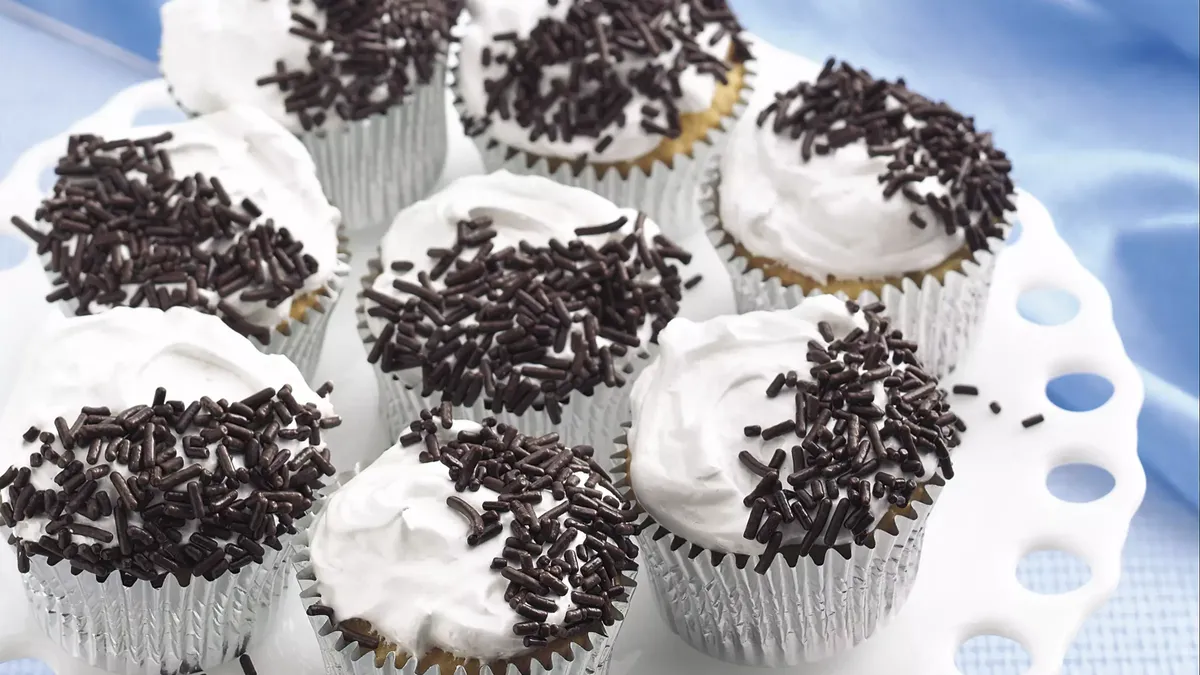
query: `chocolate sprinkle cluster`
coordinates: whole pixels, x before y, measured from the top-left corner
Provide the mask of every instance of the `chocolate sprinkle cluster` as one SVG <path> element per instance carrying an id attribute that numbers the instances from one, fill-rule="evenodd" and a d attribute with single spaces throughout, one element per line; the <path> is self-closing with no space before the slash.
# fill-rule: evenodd
<path id="1" fill-rule="evenodd" d="M 594 630 L 600 624 L 610 626 L 620 617 L 614 603 L 626 598 L 624 572 L 636 570 L 638 549 L 634 541 L 636 512 L 630 504 L 613 496 L 619 494 L 593 458 L 594 448 L 587 446 L 564 447 L 555 432 L 533 439 L 492 418 L 485 419 L 479 432 L 460 431 L 452 441 L 440 438 L 454 425 L 453 407 L 447 401 L 437 410 L 424 410 L 400 441 L 404 447 L 419 448 L 422 463 L 440 462 L 445 465 L 456 492 L 487 490 L 497 493 L 496 499 L 484 502 L 482 512 L 455 494 L 447 498 L 447 506 L 462 516 L 470 528 L 466 543 L 473 548 L 505 535 L 502 556 L 494 558 L 490 568 L 508 581 L 504 598 L 522 619 L 512 627 L 528 649 L 543 646 L 552 640 Z M 379 640 L 342 624 L 338 624 L 345 637 L 371 649 L 378 647 Z M 563 598 L 570 598 L 562 624 L 547 622 Z M 548 498 L 558 503 L 538 516 L 534 509 Z M 315 604 L 308 613 L 333 616 L 331 608 Z M 511 515 L 506 528 L 503 516 Z"/>
<path id="2" fill-rule="evenodd" d="M 906 508 L 927 471 L 921 457 L 934 455 L 941 474 L 948 479 L 954 475 L 949 453 L 967 427 L 952 411 L 936 378 L 922 371 L 915 355 L 917 348 L 879 314 L 884 308 L 880 303 L 863 308 L 869 329 L 856 328 L 839 339 L 826 321 L 817 325 L 827 345 L 814 340 L 808 342 L 811 382 L 794 371 L 777 374 L 766 390 L 766 397 L 793 396 L 795 403 L 794 414 L 783 420 L 772 420 L 769 426 L 746 426 L 744 435 L 780 444 L 766 465 L 747 450 L 739 454 L 742 465 L 761 479 L 744 501 L 750 511 L 743 537 L 768 545 L 756 569 L 764 573 L 782 546 L 784 526 L 796 522 L 806 533 L 799 545 L 800 556 L 807 556 L 816 546 L 833 547 L 846 531 L 862 546 L 876 523 L 870 507 L 879 499 L 897 508 Z M 878 386 L 887 400 L 882 409 L 876 401 Z M 853 303 L 846 304 L 853 314 L 860 309 Z"/>
<path id="3" fill-rule="evenodd" d="M 330 110 L 343 120 L 357 121 L 382 113 L 401 102 L 417 84 L 429 84 L 463 6 L 463 0 L 311 0 L 321 17 L 292 12 L 290 33 L 311 42 L 305 66 L 290 68 L 282 61 L 276 62 L 276 71 L 257 79 L 258 86 L 277 86 L 285 95 L 285 110 L 296 115 L 304 131 L 322 127 L 328 119 Z"/>
<path id="4" fill-rule="evenodd" d="M 689 68 L 725 84 L 732 64 L 705 51 L 731 35 L 736 63 L 749 60 L 749 52 L 739 36 L 742 29 L 724 0 L 575 0 L 563 19 L 543 18 L 525 39 L 513 33 L 494 35 L 494 44 L 482 52 L 483 65 L 502 64 L 503 75 L 485 82 L 487 96 L 486 117 L 464 120 L 468 135 L 483 134 L 492 119 L 513 120 L 528 131 L 531 143 L 543 137 L 570 142 L 576 137 L 597 138 L 595 153 L 603 153 L 612 141 L 611 128 L 637 124 L 644 132 L 675 139 L 682 132 L 678 104 L 683 94 L 679 76 Z M 632 122 L 626 118 L 626 108 L 637 96 L 648 100 Z M 701 34 L 716 26 L 709 36 Z"/>
<path id="5" fill-rule="evenodd" d="M 1010 174 L 1013 166 L 1004 151 L 994 148 L 990 134 L 976 131 L 973 120 L 941 102 L 934 102 L 908 89 L 902 79 L 894 83 L 872 77 L 868 72 L 830 59 L 814 82 L 802 82 L 791 90 L 781 93 L 757 116 L 758 127 L 770 123 L 772 132 L 799 140 L 801 157 L 807 163 L 814 155 L 825 155 L 862 140 L 872 157 L 892 157 L 885 172 L 878 176 L 885 199 L 899 193 L 915 206 L 925 206 L 936 216 L 936 223 L 950 236 L 961 230 L 971 251 L 988 250 L 988 237 L 1003 238 L 1007 215 L 1016 208 L 1011 200 L 1015 189 Z M 918 190 L 920 182 L 933 177 L 945 188 L 934 192 Z M 914 210 L 909 221 L 922 230 L 930 224 Z"/>
<path id="6" fill-rule="evenodd" d="M 481 395 L 492 412 L 510 411 L 518 416 L 531 408 L 546 410 L 556 424 L 561 420 L 561 407 L 573 391 L 590 396 L 596 386 L 624 386 L 620 359 L 641 345 L 640 328 L 649 321 L 653 339 L 677 315 L 683 291 L 697 284 L 699 276 L 684 282 L 671 259 L 687 264 L 691 256 L 661 235 L 648 239 L 644 229 L 645 215 L 639 213 L 630 233 L 597 247 L 578 239 L 563 243 L 553 240 L 543 248 L 525 243 L 495 251 L 492 241 L 496 233 L 489 218 L 459 222 L 455 245 L 449 249 L 430 249 L 428 254 L 435 263 L 430 272 L 420 272 L 415 283 L 402 278 L 392 281 L 403 299 L 369 288 L 365 291 L 368 315 L 388 320 L 369 351 L 368 360 L 387 372 L 421 368 L 424 397 L 439 392 L 454 405 L 473 405 Z M 575 230 L 578 236 L 616 233 L 629 222 L 623 216 L 614 222 Z M 402 275 L 414 269 L 410 262 L 396 262 L 391 270 Z"/>
<path id="7" fill-rule="evenodd" d="M 46 232 L 13 215 L 12 223 L 37 244 L 38 254 L 49 254 L 54 290 L 45 298 L 50 302 L 74 300 L 77 315 L 93 314 L 93 306 L 147 306 L 165 310 L 179 305 L 216 315 L 236 331 L 268 344 L 271 328 L 253 324 L 228 301 L 261 302 L 272 308 L 290 300 L 317 269 L 318 263 L 285 228 L 278 228 L 249 198 L 235 205 L 219 179 L 198 174 L 176 178 L 167 152 L 160 146 L 174 138 L 169 131 L 151 138 L 108 140 L 89 134 L 72 136 L 55 170 L 59 178 L 50 197 L 44 200 L 36 213 L 36 221 L 49 227 Z"/>
<path id="8" fill-rule="evenodd" d="M 52 566 L 66 559 L 75 574 L 88 571 L 102 581 L 115 571 L 127 587 L 140 580 L 158 585 L 171 573 L 185 586 L 194 576 L 211 580 L 264 560 L 264 546 L 281 551 L 280 536 L 295 533 L 294 523 L 312 507 L 314 492 L 323 486 L 322 479 L 335 473 L 328 448 L 322 448 L 321 433 L 340 424 L 340 418 L 322 416 L 315 404 L 297 402 L 288 384 L 278 390 L 267 388 L 235 402 L 204 397 L 189 404 L 167 398 L 161 386 L 150 405 L 138 405 L 115 413 L 106 407 L 83 407 L 72 424 L 58 416 L 53 431 L 31 427 L 23 436 L 24 443 L 41 445 L 30 455 L 28 466 L 10 468 L 0 476 L 0 520 L 9 528 L 29 519 L 45 519 L 45 534 L 36 540 L 9 539 L 17 548 L 19 572 L 26 573 L 32 556 L 44 556 Z M 54 488 L 39 489 L 33 480 L 34 472 L 48 472 L 48 464 L 58 468 L 53 477 Z M 285 441 L 305 445 L 296 455 L 278 444 Z"/>

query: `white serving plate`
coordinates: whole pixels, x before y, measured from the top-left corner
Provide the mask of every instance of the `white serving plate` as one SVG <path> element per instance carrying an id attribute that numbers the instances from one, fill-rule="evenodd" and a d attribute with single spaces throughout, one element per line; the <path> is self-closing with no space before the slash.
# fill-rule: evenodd
<path id="1" fill-rule="evenodd" d="M 778 671 L 786 675 L 853 675 L 877 671 L 901 675 L 955 675 L 954 654 L 962 643 L 977 635 L 999 635 L 1019 642 L 1032 657 L 1028 675 L 1056 674 L 1078 628 L 1115 590 L 1120 572 L 1120 555 L 1132 517 L 1145 491 L 1145 477 L 1136 452 L 1136 423 L 1144 389 L 1113 325 L 1111 301 L 1102 285 L 1083 268 L 1056 232 L 1049 213 L 1031 195 L 1019 196 L 1021 235 L 999 258 L 982 340 L 950 381 L 977 385 L 979 398 L 955 397 L 956 410 L 970 426 L 967 443 L 956 452 L 956 472 L 929 519 L 920 574 L 908 603 L 889 625 L 860 647 L 825 662 Z M 353 297 L 349 294 L 335 310 L 318 378 L 335 380 L 334 404 L 349 423 L 330 436 L 343 467 L 371 459 L 389 444 L 377 413 L 374 380 L 354 328 Z M 676 638 L 659 618 L 649 590 L 636 594 L 610 663 L 610 675 L 735 675 L 761 672 L 708 659 Z M 49 287 L 32 255 L 19 266 L 0 272 L 0 283 L 8 292 L 0 297 L 0 403 L 4 400 L 30 325 L 58 318 L 40 299 Z M 38 634 L 27 612 L 11 551 L 0 545 L 0 658 L 41 658 L 59 675 L 103 675 L 58 652 Z M 317 675 L 325 672 L 293 582 L 277 624 L 250 650 L 261 675 Z M 30 148 L 0 187 L 0 233 L 13 233 L 6 214 L 32 212 L 40 198 L 39 180 L 65 146 L 65 135 Z M 1018 561 L 1029 552 L 1061 549 L 1090 565 L 1091 581 L 1067 594 L 1041 596 L 1019 585 L 1016 573 Z M 71 130 L 124 130 L 146 111 L 173 107 L 163 82 L 152 81 L 129 88 Z M 1108 495 L 1087 504 L 1066 503 L 1052 496 L 1045 483 L 1051 469 L 1073 463 L 1095 464 L 1112 474 L 1115 485 Z M 733 311 L 732 295 L 715 254 L 702 232 L 682 244 L 694 251 L 707 276 L 684 312 L 695 319 Z M 1069 373 L 1096 373 L 1113 383 L 1113 396 L 1098 409 L 1080 413 L 1058 409 L 1045 396 L 1047 381 Z M 777 90 L 788 87 L 818 65 L 760 42 L 757 93 L 748 117 Z M 1018 295 L 1046 288 L 1068 291 L 1080 301 L 1078 315 L 1060 326 L 1035 325 L 1017 314 Z M 455 131 L 444 181 L 482 170 L 472 143 Z M 356 277 L 360 275 L 382 232 L 355 232 L 351 243 Z M 1025 430 L 1019 421 L 1037 412 L 1046 415 L 1044 424 Z M 238 675 L 240 668 L 235 664 L 209 671 L 210 675 Z M 992 415 L 986 405 L 995 399 L 1005 407 L 1000 415 Z"/>

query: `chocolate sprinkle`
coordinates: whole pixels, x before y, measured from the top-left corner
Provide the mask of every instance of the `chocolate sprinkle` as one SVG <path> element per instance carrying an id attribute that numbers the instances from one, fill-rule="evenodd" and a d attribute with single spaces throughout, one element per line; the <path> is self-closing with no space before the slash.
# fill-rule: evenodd
<path id="1" fill-rule="evenodd" d="M 474 547 L 505 533 L 504 556 L 489 560 L 489 569 L 507 581 L 505 597 L 520 618 L 511 629 L 530 648 L 546 644 L 549 639 L 602 630 L 600 626 L 611 626 L 620 616 L 614 603 L 625 597 L 625 573 L 636 569 L 638 549 L 634 540 L 636 514 L 631 504 L 619 498 L 607 475 L 590 458 L 592 451 L 588 446 L 565 447 L 554 433 L 537 439 L 488 417 L 478 431 L 464 431 L 452 436 L 441 427 L 442 409 L 424 410 L 412 426 L 418 430 L 421 463 L 442 463 L 456 493 L 490 490 L 498 495 L 482 503 L 483 514 L 511 515 L 490 521 L 490 536 L 479 538 L 481 515 L 469 502 L 454 494 L 447 499 L 447 506 L 468 521 L 467 545 Z M 367 646 L 376 638 L 362 635 L 344 621 L 336 624 L 346 639 Z M 547 622 L 564 598 L 567 610 L 560 623 Z M 549 503 L 552 499 L 558 504 L 535 512 L 535 505 Z M 424 449 L 431 444 L 437 447 L 436 453 Z"/>
<path id="2" fill-rule="evenodd" d="M 818 548 L 831 548 L 848 535 L 858 544 L 865 544 L 876 523 L 870 506 L 881 499 L 900 509 L 908 504 L 926 472 L 929 457 L 946 479 L 954 476 L 949 452 L 958 445 L 961 422 L 952 412 L 936 379 L 920 370 L 914 346 L 881 315 L 882 306 L 862 308 L 868 327 L 838 337 L 828 324 L 820 329 L 825 342 L 809 341 L 809 381 L 792 372 L 778 374 L 763 393 L 773 399 L 784 389 L 794 389 L 795 412 L 784 419 L 745 427 L 744 436 L 793 446 L 791 453 L 777 448 L 769 464 L 764 464 L 749 450 L 739 453 L 740 463 L 755 476 L 756 486 L 744 499 L 749 511 L 744 536 L 768 545 L 757 569 L 764 573 L 783 544 L 782 525 L 795 522 L 806 531 L 798 546 L 799 555 L 808 555 Z"/>
<path id="3" fill-rule="evenodd" d="M 998 401 L 993 401 L 989 403 L 990 410 L 995 414 L 999 414 L 1002 409 Z"/>
<path id="4" fill-rule="evenodd" d="M 274 308 L 290 301 L 317 270 L 317 262 L 285 227 L 277 227 L 271 218 L 258 219 L 258 209 L 246 199 L 240 206 L 222 202 L 218 179 L 198 174 L 177 177 L 162 146 L 173 138 L 169 131 L 152 138 L 107 140 L 91 134 L 70 136 L 66 153 L 57 163 L 58 182 L 36 212 L 37 228 L 14 215 L 12 222 L 37 244 L 38 254 L 50 254 L 47 270 L 53 274 L 48 301 L 71 301 L 78 316 L 117 306 L 167 308 L 184 306 L 221 317 L 232 329 L 267 344 L 272 328 L 256 325 L 234 306 L 235 301 Z M 69 450 L 73 439 L 59 432 Z"/>
<path id="5" fill-rule="evenodd" d="M 878 178 L 885 200 L 899 193 L 917 209 L 922 208 L 949 236 L 961 231 L 971 251 L 990 250 L 989 238 L 1003 238 L 1010 213 L 1015 210 L 1011 162 L 1004 152 L 994 147 L 990 134 L 976 131 L 974 119 L 965 116 L 944 103 L 932 101 L 908 89 L 903 80 L 891 82 L 874 78 L 867 72 L 830 58 L 814 82 L 802 82 L 789 91 L 782 92 L 759 114 L 756 124 L 797 141 L 802 160 L 808 162 L 816 155 L 828 155 L 857 142 L 865 144 L 869 155 L 893 158 Z M 919 229 L 931 224 L 915 210 L 909 221 Z M 922 187 L 929 178 L 938 181 L 937 189 Z"/>
<path id="6" fill-rule="evenodd" d="M 1045 419 L 1042 414 L 1035 414 L 1021 421 L 1022 426 L 1027 429 L 1042 423 Z"/>
<path id="7" fill-rule="evenodd" d="M 544 17 L 526 36 L 495 34 L 483 64 L 500 64 L 500 76 L 483 82 L 487 95 L 486 116 L 463 118 L 467 135 L 481 135 L 495 120 L 514 121 L 528 132 L 531 143 L 545 137 L 552 141 L 585 138 L 594 140 L 593 152 L 600 155 L 613 141 L 613 131 L 633 125 L 648 134 L 676 139 L 682 132 L 680 112 L 682 73 L 690 70 L 724 84 L 734 63 L 708 52 L 721 36 L 731 36 L 734 62 L 745 62 L 751 57 L 740 37 L 742 29 L 724 0 L 575 0 L 561 17 Z M 646 104 L 635 110 L 627 110 L 634 98 L 646 99 Z M 716 25 L 717 37 L 701 37 Z"/>
<path id="8" fill-rule="evenodd" d="M 439 393 L 446 405 L 472 405 L 481 398 L 492 412 L 508 411 L 519 415 L 530 409 L 545 410 L 556 424 L 561 420 L 562 406 L 575 391 L 588 397 L 599 386 L 620 387 L 627 383 L 621 358 L 642 344 L 643 335 L 656 342 L 658 332 L 677 315 L 683 292 L 679 271 L 672 259 L 687 263 L 691 256 L 662 236 L 647 237 L 642 214 L 625 237 L 613 232 L 599 248 L 582 239 L 536 246 L 526 242 L 494 251 L 492 222 L 485 218 L 459 222 L 457 239 L 451 249 L 431 249 L 432 271 L 417 273 L 415 282 L 401 277 L 391 282 L 399 297 L 369 287 L 365 292 L 367 315 L 387 321 L 370 350 L 367 360 L 388 373 L 420 368 L 424 397 Z"/>
<path id="9" fill-rule="evenodd" d="M 158 405 L 135 406 L 113 415 L 105 408 L 84 408 L 79 422 L 67 430 L 66 437 L 91 443 L 87 470 L 59 438 L 61 455 L 47 442 L 38 458 L 59 457 L 54 483 L 58 488 L 35 490 L 29 467 L 11 467 L 0 478 L 13 486 L 0 495 L 0 512 L 8 528 L 27 519 L 44 518 L 46 536 L 36 541 L 16 540 L 19 568 L 27 571 L 29 558 L 43 555 L 52 565 L 65 558 L 75 572 L 87 572 L 102 580 L 116 572 L 127 586 L 141 580 L 160 585 L 169 573 L 185 586 L 193 576 L 210 579 L 263 561 L 264 545 L 280 551 L 279 538 L 295 532 L 293 524 L 311 508 L 315 491 L 324 486 L 319 477 L 330 474 L 326 450 L 309 445 L 292 464 L 284 466 L 290 450 L 278 448 L 277 440 L 291 438 L 314 442 L 312 434 L 326 422 L 314 403 L 299 405 L 287 384 L 278 390 L 266 389 L 246 399 L 262 404 L 263 414 L 244 415 L 246 404 L 204 397 L 191 405 L 169 400 L 161 387 L 156 397 Z M 292 401 L 297 411 L 284 423 L 270 404 L 275 401 Z M 178 455 L 181 450 L 190 458 L 194 449 L 205 450 L 202 461 L 190 461 Z M 252 457 L 248 450 L 258 445 L 269 462 Z M 213 445 L 218 459 L 208 459 Z M 100 445 L 109 446 L 101 458 Z M 49 462 L 37 470 L 48 471 Z"/>
<path id="10" fill-rule="evenodd" d="M 274 86 L 284 93 L 285 110 L 296 115 L 304 131 L 320 127 L 334 114 L 346 121 L 357 121 L 382 113 L 403 101 L 416 86 L 430 83 L 452 37 L 451 32 L 463 7 L 463 0 L 313 0 L 313 6 L 322 15 L 310 17 L 293 11 L 290 33 L 311 43 L 304 64 L 294 67 L 278 61 L 275 71 L 257 79 L 258 86 Z"/>

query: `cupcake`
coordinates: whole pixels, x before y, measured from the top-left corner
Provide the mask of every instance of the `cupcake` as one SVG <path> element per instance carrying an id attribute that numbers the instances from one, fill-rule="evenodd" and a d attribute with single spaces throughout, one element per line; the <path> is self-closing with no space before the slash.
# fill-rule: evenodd
<path id="1" fill-rule="evenodd" d="M 702 278 L 686 268 L 692 257 L 665 237 L 645 214 L 616 206 L 599 195 L 542 178 L 501 172 L 463 178 L 399 214 L 383 241 L 359 302 L 359 327 L 381 387 L 381 404 L 394 439 L 423 410 L 447 402 L 461 407 L 475 420 L 491 415 L 534 436 L 558 431 L 567 443 L 606 443 L 616 436 L 628 414 L 628 387 L 651 354 L 658 333 L 679 312 L 681 300 Z"/>
<path id="2" fill-rule="evenodd" d="M 740 310 L 791 308 L 810 295 L 827 293 L 869 304 L 882 299 L 896 326 L 923 345 L 922 361 L 933 374 L 945 374 L 963 356 L 983 316 L 994 260 L 1015 213 L 1011 164 L 1004 152 L 994 147 L 990 134 L 977 131 L 973 119 L 909 90 L 902 81 L 880 80 L 847 64 L 830 60 L 817 77 L 779 94 L 753 119 L 747 118 L 734 132 L 729 151 L 710 169 L 702 206 L 711 239 L 729 263 Z"/>
<path id="3" fill-rule="evenodd" d="M 639 540 L 660 609 L 672 629 L 693 647 L 716 658 L 745 665 L 780 666 L 821 659 L 865 640 L 904 604 L 917 571 L 926 517 L 944 481 L 954 475 L 949 456 L 965 426 L 951 412 L 936 378 L 919 367 L 917 348 L 871 307 L 862 310 L 826 295 L 786 311 L 754 312 L 697 323 L 678 318 L 660 334 L 661 354 L 634 385 L 632 424 L 620 453 L 629 479 L 620 482 L 647 515 Z"/>
<path id="4" fill-rule="evenodd" d="M 171 0 L 162 5 L 161 71 L 180 106 L 191 113 L 209 113 L 239 104 L 258 108 L 300 137 L 316 161 L 318 176 L 331 200 L 343 211 L 348 228 L 356 229 L 384 225 L 398 210 L 422 197 L 439 179 L 447 154 L 445 70 L 452 29 L 461 14 L 461 0 L 361 0 L 354 2 L 279 0 Z"/>
<path id="5" fill-rule="evenodd" d="M 369 674 L 581 675 L 602 672 L 632 590 L 638 550 L 633 538 L 635 513 L 591 459 L 591 448 L 564 446 L 554 433 L 534 438 L 491 417 L 479 423 L 465 419 L 448 406 L 414 417 L 412 431 L 322 504 L 301 537 L 298 574 L 302 597 L 322 647 L 329 672 Z"/>
<path id="6" fill-rule="evenodd" d="M 282 357 L 260 353 L 216 318 L 181 308 L 166 310 L 118 308 L 100 315 L 52 322 L 25 360 L 0 427 L 4 456 L 21 460 L 0 475 L 0 523 L 16 553 L 17 565 L 34 617 L 53 643 L 101 670 L 134 675 L 201 671 L 236 658 L 268 624 L 285 583 L 297 520 L 305 516 L 324 477 L 334 475 L 323 433 L 339 423 L 329 403 L 306 385 L 294 365 Z"/>
<path id="7" fill-rule="evenodd" d="M 467 134 L 476 138 L 487 170 L 501 169 L 546 176 L 565 184 L 588 188 L 620 205 L 643 210 L 677 241 L 700 231 L 695 195 L 706 161 L 721 150 L 727 130 L 744 107 L 750 90 L 749 54 L 740 25 L 723 0 L 656 0 L 631 4 L 609 0 L 510 2 L 490 0 L 470 0 L 455 79 L 456 103 Z"/>
<path id="8" fill-rule="evenodd" d="M 14 215 L 11 222 L 37 244 L 53 287 L 46 299 L 79 316 L 101 313 L 120 306 L 158 308 L 186 307 L 217 316 L 265 352 L 284 354 L 309 378 L 317 367 L 329 315 L 349 270 L 348 253 L 339 242 L 340 213 L 323 196 L 309 156 L 298 141 L 264 114 L 251 108 L 239 107 L 168 126 L 134 128 L 125 134 L 103 137 L 89 133 L 72 136 L 55 169 L 58 180 L 35 213 Z"/>

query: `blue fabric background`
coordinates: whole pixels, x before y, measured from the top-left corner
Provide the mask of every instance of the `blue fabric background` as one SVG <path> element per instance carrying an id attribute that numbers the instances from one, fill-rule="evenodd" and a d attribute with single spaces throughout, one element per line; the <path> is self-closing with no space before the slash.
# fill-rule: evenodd
<path id="1" fill-rule="evenodd" d="M 912 86 L 972 112 L 1015 158 L 1019 182 L 1048 205 L 1062 233 L 1086 265 L 1104 281 L 1112 294 L 1119 328 L 1147 383 L 1147 404 L 1140 421 L 1140 453 L 1153 476 L 1145 504 L 1134 521 L 1125 556 L 1123 581 L 1114 598 L 1084 626 L 1063 671 L 1072 674 L 1197 673 L 1197 581 L 1199 574 L 1196 508 L 1200 469 L 1197 395 L 1200 390 L 1200 273 L 1197 268 L 1199 175 L 1197 156 L 1200 85 L 1200 4 L 1195 0 L 731 0 L 748 28 L 776 44 L 818 60 L 834 53 L 881 74 L 906 76 Z M 14 0 L 0 1 L 0 177 L 24 147 L 60 131 L 124 86 L 153 75 L 152 61 L 157 54 L 159 0 L 15 0 L 146 57 L 147 69 L 140 71 L 95 58 L 86 51 L 7 20 L 2 10 Z M 1030 588 L 1067 590 L 1087 578 L 1077 560 L 1058 554 L 1023 561 L 1017 576 Z M 978 639 L 959 652 L 960 668 L 971 675 L 1020 673 L 1021 651 L 996 640 Z M 1095 395 L 1094 385 L 1074 383 L 1050 392 L 1056 402 L 1069 407 Z M 0 234 L 0 270 L 26 254 L 23 245 Z M 1031 315 L 1048 319 L 1063 309 L 1059 303 L 1041 302 L 1027 308 Z M 1094 475 L 1062 476 L 1064 490 L 1087 490 Z M 46 672 L 17 663 L 0 666 L 3 675 Z"/>

